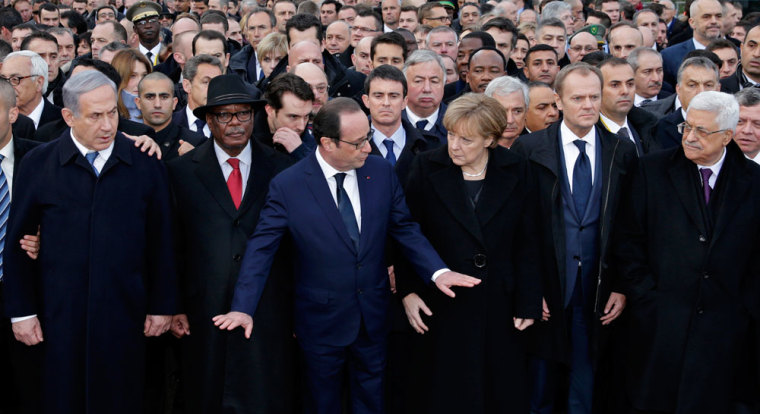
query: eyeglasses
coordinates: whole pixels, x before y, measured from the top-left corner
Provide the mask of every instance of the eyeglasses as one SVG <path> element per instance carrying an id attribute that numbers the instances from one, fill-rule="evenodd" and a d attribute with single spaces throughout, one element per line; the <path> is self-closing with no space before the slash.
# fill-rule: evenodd
<path id="1" fill-rule="evenodd" d="M 694 128 L 686 122 L 683 122 L 677 125 L 677 130 L 679 134 L 684 134 L 688 135 L 694 130 L 696 137 L 700 139 L 704 139 L 713 134 L 726 131 L 729 129 L 724 129 L 713 131 L 708 131 L 701 127 Z"/>
<path id="2" fill-rule="evenodd" d="M 351 142 L 339 139 L 337 141 L 341 142 L 354 146 L 356 150 L 359 150 L 365 146 L 373 137 L 375 130 L 371 128 L 369 134 L 358 142 Z"/>
<path id="3" fill-rule="evenodd" d="M 140 20 L 134 23 L 134 25 L 142 27 L 143 26 L 150 24 L 157 24 L 159 21 L 157 17 L 153 17 L 155 18 L 152 18 Z"/>
<path id="4" fill-rule="evenodd" d="M 8 77 L 0 76 L 0 80 L 2 80 L 8 82 L 13 86 L 18 86 L 23 79 L 39 76 L 37 75 L 29 75 L 27 76 L 14 76 Z"/>
<path id="5" fill-rule="evenodd" d="M 234 115 L 237 119 L 237 120 L 241 122 L 245 122 L 251 119 L 252 115 L 252 110 L 242 111 L 233 113 L 227 112 L 220 112 L 216 113 L 212 112 L 212 113 L 216 118 L 217 122 L 222 123 L 220 124 L 225 124 L 231 121 Z"/>

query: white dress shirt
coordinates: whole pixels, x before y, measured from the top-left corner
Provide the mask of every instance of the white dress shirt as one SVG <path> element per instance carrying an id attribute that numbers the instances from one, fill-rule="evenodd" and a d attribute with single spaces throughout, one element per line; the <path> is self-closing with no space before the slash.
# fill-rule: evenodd
<path id="1" fill-rule="evenodd" d="M 261 80 L 261 78 L 263 74 L 262 68 L 259 61 L 257 52 L 254 50 L 255 70 L 255 75 L 257 80 Z"/>
<path id="2" fill-rule="evenodd" d="M 392 32 L 395 30 L 384 24 L 383 27 L 383 32 L 386 33 Z"/>
<path id="3" fill-rule="evenodd" d="M 634 101 L 634 105 L 639 108 L 642 104 L 644 100 L 648 99 L 652 102 L 657 101 L 657 96 L 655 95 L 654 97 L 650 98 L 646 98 L 637 94 L 635 94 Z"/>
<path id="4" fill-rule="evenodd" d="M 745 157 L 753 161 L 758 164 L 760 164 L 760 152 L 753 158 L 751 158 L 745 155 Z M 1 151 L 0 151 L 1 154 L 3 152 Z"/>
<path id="5" fill-rule="evenodd" d="M 332 197 L 337 206 L 337 183 L 335 175 L 342 172 L 346 174 L 343 185 L 344 188 L 352 205 L 359 231 L 361 233 L 361 207 L 356 170 L 354 169 L 347 171 L 339 171 L 326 162 L 317 148 L 316 155 L 318 163 L 326 179 Z"/>
<path id="6" fill-rule="evenodd" d="M 714 189 L 719 174 L 723 164 L 725 160 L 726 151 L 724 147 L 721 158 L 714 164 L 710 166 L 697 165 L 699 171 L 704 168 L 708 168 L 712 171 L 712 175 L 708 178 L 708 183 L 711 189 Z M 700 181 L 702 181 L 701 171 L 699 175 L 700 177 Z"/>
<path id="7" fill-rule="evenodd" d="M 569 184 L 572 193 L 574 166 L 580 152 L 578 148 L 573 142 L 579 138 L 586 142 L 585 151 L 589 159 L 592 179 L 592 186 L 595 178 L 595 159 L 596 153 L 595 149 L 596 141 L 596 135 L 595 128 L 592 127 L 590 131 L 583 137 L 578 137 L 568 128 L 563 120 L 560 127 L 562 148 L 564 154 L 566 170 Z"/>
<path id="8" fill-rule="evenodd" d="M 38 104 L 35 108 L 28 116 L 33 122 L 35 126 L 35 128 L 39 128 L 39 125 L 41 117 L 44 107 L 44 99 L 40 99 L 39 103 Z"/>
<path id="9" fill-rule="evenodd" d="M 695 48 L 695 50 L 702 50 L 706 49 L 706 45 L 704 45 L 700 43 L 694 38 L 692 38 L 693 43 Z"/>
<path id="10" fill-rule="evenodd" d="M 386 139 L 391 139 L 394 143 L 393 148 L 396 160 L 398 160 L 406 142 L 406 135 L 403 127 L 400 123 L 398 129 L 389 137 L 387 137 L 377 129 L 374 130 L 373 139 L 376 146 L 384 158 L 387 156 L 387 149 L 383 141 Z"/>
<path id="11" fill-rule="evenodd" d="M 411 124 L 416 126 L 417 121 L 426 120 L 427 124 L 424 129 L 426 131 L 430 131 L 434 127 L 437 120 L 440 109 L 440 105 L 439 108 L 434 113 L 427 117 L 423 118 L 418 116 L 411 111 L 408 106 L 405 110 L 408 118 Z"/>
<path id="12" fill-rule="evenodd" d="M 222 171 L 225 182 L 229 179 L 229 177 L 233 170 L 233 167 L 226 161 L 231 158 L 237 158 L 239 161 L 239 167 L 242 179 L 242 194 L 244 197 L 251 168 L 252 160 L 252 153 L 250 141 L 236 157 L 230 157 L 214 140 L 214 150 Z"/>
<path id="13" fill-rule="evenodd" d="M 93 162 L 94 168 L 100 173 L 103 167 L 112 153 L 114 145 L 113 140 L 110 145 L 105 150 L 98 151 L 98 155 Z M 93 151 L 84 146 L 73 136 L 73 132 L 71 132 L 72 141 L 83 157 L 88 153 Z M 12 317 L 10 322 L 15 323 L 36 317 L 37 314 L 20 317 Z M 10 146 L 12 151 L 12 140 L 7 146 L 0 150 L 0 154 L 6 155 L 6 152 Z M 3 172 L 7 174 L 6 171 L 5 160 L 3 160 L 2 164 Z M 10 191 L 11 178 L 7 177 Z M 12 178 L 12 163 L 11 165 L 11 176 Z"/>
<path id="14" fill-rule="evenodd" d="M 12 199 L 12 187 L 14 171 L 14 167 L 15 157 L 13 147 L 13 138 L 11 135 L 11 138 L 7 144 L 0 150 L 0 154 L 4 157 L 0 164 L 3 174 L 5 175 L 9 193 L 9 198 Z"/>
<path id="15" fill-rule="evenodd" d="M 202 131 L 197 131 L 197 127 L 194 122 L 198 119 L 194 114 L 192 110 L 186 105 L 186 113 L 188 121 L 188 127 L 191 131 L 204 133 L 202 134 L 208 138 L 212 136 L 208 124 L 205 124 Z"/>
<path id="16" fill-rule="evenodd" d="M 150 61 L 152 66 L 159 64 L 159 60 L 158 60 L 161 48 L 161 43 L 159 42 L 154 48 L 149 50 L 140 43 L 139 46 L 139 51 Z M 148 58 L 147 53 L 151 51 L 152 55 L 151 58 Z"/>

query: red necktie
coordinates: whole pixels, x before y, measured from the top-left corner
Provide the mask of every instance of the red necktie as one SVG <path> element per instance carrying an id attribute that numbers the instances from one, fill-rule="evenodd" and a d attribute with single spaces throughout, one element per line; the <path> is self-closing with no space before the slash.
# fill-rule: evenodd
<path id="1" fill-rule="evenodd" d="M 242 176 L 240 171 L 239 164 L 240 160 L 235 158 L 229 158 L 227 162 L 233 169 L 228 178 L 227 182 L 227 186 L 229 190 L 234 204 L 237 210 L 240 205 L 242 197 Z"/>

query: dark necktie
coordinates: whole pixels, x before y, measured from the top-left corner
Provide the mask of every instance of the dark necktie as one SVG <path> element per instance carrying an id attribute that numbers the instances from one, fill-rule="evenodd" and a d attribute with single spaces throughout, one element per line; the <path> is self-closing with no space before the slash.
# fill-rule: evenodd
<path id="1" fill-rule="evenodd" d="M 155 65 L 154 64 L 153 57 L 153 53 L 150 51 L 149 50 L 146 54 L 147 59 L 150 61 L 151 66 Z"/>
<path id="2" fill-rule="evenodd" d="M 428 121 L 426 120 L 421 120 L 416 122 L 416 128 L 421 130 L 425 130 L 426 126 L 428 125 Z"/>
<path id="3" fill-rule="evenodd" d="M 3 254 L 6 235 L 7 223 L 9 212 L 10 195 L 6 177 L 1 168 L 0 170 L 0 280 L 2 280 L 4 274 L 3 271 Z M 5 156 L 0 155 L 0 164 Z"/>
<path id="4" fill-rule="evenodd" d="M 393 140 L 389 139 L 382 140 L 387 150 L 386 159 L 387 160 L 391 163 L 391 165 L 395 166 L 397 160 L 393 148 L 394 144 Z"/>
<path id="5" fill-rule="evenodd" d="M 205 125 L 206 125 L 205 121 L 204 121 L 200 119 L 196 119 L 196 120 L 194 123 L 196 127 L 196 131 L 201 134 L 205 135 L 204 130 Z"/>
<path id="6" fill-rule="evenodd" d="M 579 219 L 583 219 L 588 201 L 590 196 L 592 185 L 592 179 L 590 161 L 585 151 L 586 142 L 579 139 L 572 142 L 579 148 L 579 154 L 575 162 L 572 180 L 573 180 L 573 189 L 572 194 L 575 206 Z"/>
<path id="7" fill-rule="evenodd" d="M 627 127 L 623 127 L 619 129 L 617 134 L 620 139 L 633 142 L 636 147 L 637 155 L 641 156 L 640 147 L 639 149 L 640 144 L 635 138 L 631 136 Z"/>
<path id="8" fill-rule="evenodd" d="M 98 152 L 88 152 L 85 156 L 90 165 L 91 165 L 92 169 L 96 175 L 97 176 L 99 176 L 99 172 L 95 166 L 94 165 L 94 161 L 97 157 L 98 156 Z"/>
<path id="9" fill-rule="evenodd" d="M 707 204 L 709 204 L 712 189 L 709 184 L 709 179 L 712 174 L 712 170 L 708 168 L 701 168 L 700 171 L 702 177 L 703 191 L 705 202 Z"/>
<path id="10" fill-rule="evenodd" d="M 653 101 L 650 99 L 645 99 L 642 101 L 641 102 L 639 106 L 642 106 L 651 102 Z"/>
<path id="11" fill-rule="evenodd" d="M 338 209 L 345 226 L 357 252 L 359 249 L 359 230 L 352 204 L 343 185 L 346 173 L 338 173 L 334 175 L 337 185 L 336 192 Z"/>
<path id="12" fill-rule="evenodd" d="M 228 188 L 230 192 L 231 197 L 236 208 L 239 208 L 242 198 L 242 177 L 239 165 L 240 160 L 235 158 L 229 158 L 227 162 L 233 169 L 228 178 L 227 183 Z"/>

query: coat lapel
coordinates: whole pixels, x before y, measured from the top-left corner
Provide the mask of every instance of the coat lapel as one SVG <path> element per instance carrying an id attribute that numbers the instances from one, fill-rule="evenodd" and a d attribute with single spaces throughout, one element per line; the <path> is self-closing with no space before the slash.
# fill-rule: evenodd
<path id="1" fill-rule="evenodd" d="M 508 174 L 507 169 L 518 161 L 513 157 L 509 157 L 499 147 L 491 151 L 489 155 L 491 157 L 484 181 L 482 193 L 476 209 L 476 214 L 480 225 L 485 226 L 502 207 L 509 198 L 511 193 L 517 184 L 517 176 L 514 174 Z"/>
<path id="2" fill-rule="evenodd" d="M 473 209 L 468 203 L 462 182 L 462 173 L 461 168 L 453 164 L 445 151 L 438 151 L 432 159 L 443 167 L 435 171 L 430 174 L 430 180 L 435 191 L 441 199 L 442 203 L 450 212 L 455 219 L 469 232 L 480 241 L 482 242 L 483 238 L 480 225 Z"/>
<path id="3" fill-rule="evenodd" d="M 745 193 L 751 188 L 752 182 L 747 178 L 751 175 L 742 173 L 746 166 L 747 160 L 738 148 L 732 148 L 736 145 L 732 140 L 726 149 L 727 156 L 716 184 L 725 185 L 723 191 L 723 199 L 719 206 L 719 211 L 711 239 L 710 247 L 715 243 L 733 216 L 735 211 L 745 198 Z"/>
<path id="4" fill-rule="evenodd" d="M 693 223 L 699 230 L 701 234 L 706 235 L 707 233 L 706 225 L 701 211 L 697 192 L 694 189 L 692 184 L 694 179 L 693 174 L 696 174 L 696 167 L 692 162 L 685 158 L 682 147 L 675 151 L 673 163 L 668 171 L 673 187 L 689 217 Z"/>
<path id="5" fill-rule="evenodd" d="M 252 152 L 251 156 L 252 160 L 245 192 L 237 215 L 243 215 L 252 205 L 254 200 L 260 199 L 268 189 L 268 184 L 272 177 L 274 167 L 269 159 L 265 155 L 262 148 L 258 148 L 260 145 L 251 140 Z"/>
<path id="6" fill-rule="evenodd" d="M 193 159 L 198 165 L 195 170 L 195 174 L 224 211 L 231 217 L 236 217 L 237 213 L 230 194 L 223 176 L 222 171 L 215 153 L 212 140 L 209 140 L 194 151 Z"/>

